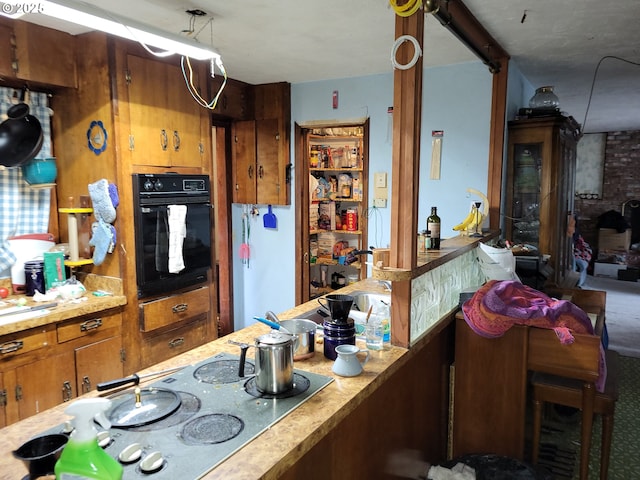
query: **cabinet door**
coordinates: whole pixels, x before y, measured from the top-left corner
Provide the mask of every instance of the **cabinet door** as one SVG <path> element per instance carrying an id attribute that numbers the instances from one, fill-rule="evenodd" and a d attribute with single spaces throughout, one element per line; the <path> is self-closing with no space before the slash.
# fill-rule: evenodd
<path id="1" fill-rule="evenodd" d="M 77 391 L 79 395 L 86 393 L 94 389 L 98 383 L 122 377 L 124 373 L 121 355 L 122 341 L 121 336 L 117 336 L 76 349 L 75 354 L 76 369 Z"/>
<path id="2" fill-rule="evenodd" d="M 7 424 L 6 417 L 6 411 L 8 400 L 8 395 L 7 390 L 5 386 L 4 380 L 4 376 L 2 372 L 0 372 L 0 428 L 4 428 Z"/>
<path id="3" fill-rule="evenodd" d="M 232 133 L 233 185 L 234 183 L 233 200 L 234 203 L 256 203 L 256 127 L 254 121 L 241 121 L 234 123 Z"/>
<path id="4" fill-rule="evenodd" d="M 28 364 L 16 369 L 16 386 L 15 397 L 18 403 L 20 420 L 28 417 L 66 401 L 68 401 L 77 396 L 74 355 L 73 350 Z"/>
<path id="5" fill-rule="evenodd" d="M 183 77 L 180 67 L 169 65 L 165 65 L 166 71 L 168 102 L 163 120 L 166 122 L 169 136 L 169 144 L 168 148 L 171 166 L 201 167 L 204 147 L 202 142 L 201 129 L 201 112 L 203 108 L 196 102 L 190 93 Z M 194 87 L 199 88 L 197 72 L 194 72 Z"/>
<path id="6" fill-rule="evenodd" d="M 132 150 L 132 160 L 135 165 L 170 166 L 171 159 L 169 153 L 172 132 L 168 131 L 167 119 L 169 115 L 165 108 L 168 103 L 167 74 L 166 65 L 161 62 L 144 59 L 130 54 L 127 59 L 129 82 L 128 86 L 130 122 L 130 146 Z"/>
<path id="7" fill-rule="evenodd" d="M 0 76 L 7 77 L 15 77 L 15 72 L 13 68 L 15 52 L 15 39 L 12 28 L 7 25 L 0 24 L 0 51 L 4 53 L 0 57 Z"/>
<path id="8" fill-rule="evenodd" d="M 256 167 L 257 171 L 256 180 L 256 189 L 257 203 L 264 204 L 281 204 L 281 189 L 288 188 L 283 179 L 285 172 L 280 170 L 281 166 L 279 160 L 281 135 L 279 131 L 279 124 L 278 119 L 266 119 L 256 121 Z"/>

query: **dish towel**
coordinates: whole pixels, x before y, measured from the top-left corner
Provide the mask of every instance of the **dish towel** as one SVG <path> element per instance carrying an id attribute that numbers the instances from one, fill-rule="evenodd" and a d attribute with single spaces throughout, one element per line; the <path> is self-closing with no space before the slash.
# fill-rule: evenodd
<path id="1" fill-rule="evenodd" d="M 168 212 L 169 234 L 169 259 L 168 264 L 170 273 L 178 273 L 185 268 L 183 256 L 183 245 L 186 234 L 186 221 L 187 205 L 168 205 Z"/>

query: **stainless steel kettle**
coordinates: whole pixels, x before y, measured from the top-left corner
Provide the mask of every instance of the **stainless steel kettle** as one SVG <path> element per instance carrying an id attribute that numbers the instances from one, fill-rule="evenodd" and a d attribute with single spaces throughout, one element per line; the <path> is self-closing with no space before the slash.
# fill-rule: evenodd
<path id="1" fill-rule="evenodd" d="M 273 330 L 271 332 L 260 336 L 255 341 L 255 376 L 257 389 L 263 393 L 275 395 L 290 391 L 293 387 L 293 357 L 297 344 L 297 338 L 292 335 Z M 244 367 L 246 356 L 246 352 L 250 345 L 229 340 L 229 342 L 241 346 L 241 353 L 238 377 L 244 377 Z"/>

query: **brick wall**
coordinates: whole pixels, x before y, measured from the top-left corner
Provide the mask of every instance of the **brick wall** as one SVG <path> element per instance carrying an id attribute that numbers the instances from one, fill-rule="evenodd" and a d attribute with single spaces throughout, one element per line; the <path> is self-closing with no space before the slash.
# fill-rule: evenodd
<path id="1" fill-rule="evenodd" d="M 597 200 L 575 198 L 575 209 L 578 214 L 578 223 L 580 231 L 586 241 L 592 245 L 595 251 L 597 247 L 597 233 L 596 224 L 599 216 L 610 210 L 621 212 L 622 204 L 628 200 L 633 199 L 640 200 L 640 131 L 617 131 L 607 133 L 605 152 L 602 198 Z"/>

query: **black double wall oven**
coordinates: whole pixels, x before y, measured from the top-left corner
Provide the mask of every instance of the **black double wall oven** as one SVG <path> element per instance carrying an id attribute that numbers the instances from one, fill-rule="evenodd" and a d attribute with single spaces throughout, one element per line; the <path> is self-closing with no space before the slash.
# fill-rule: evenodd
<path id="1" fill-rule="evenodd" d="M 165 174 L 133 174 L 135 243 L 138 298 L 142 298 L 167 293 L 207 281 L 208 273 L 211 268 L 211 224 L 210 180 L 208 175 Z M 183 212 L 186 206 L 186 214 L 180 217 L 176 224 L 175 214 L 170 218 L 170 210 Z M 176 272 L 176 260 L 185 267 Z M 176 247 L 176 240 L 182 242 L 181 253 Z M 176 231 L 182 227 L 182 234 L 176 237 Z M 173 206 L 185 206 L 174 209 Z"/>

